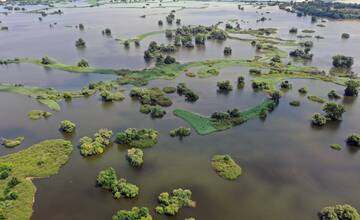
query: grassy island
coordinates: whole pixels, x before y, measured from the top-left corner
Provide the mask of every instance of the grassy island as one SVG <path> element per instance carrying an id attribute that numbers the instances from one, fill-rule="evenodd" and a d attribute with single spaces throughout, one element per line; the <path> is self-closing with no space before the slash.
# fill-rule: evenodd
<path id="1" fill-rule="evenodd" d="M 22 137 L 17 137 L 13 139 L 2 138 L 0 139 L 0 143 L 4 146 L 8 148 L 12 148 L 17 146 L 21 144 L 24 140 L 26 138 Z"/>
<path id="2" fill-rule="evenodd" d="M 139 207 L 134 207 L 130 210 L 131 211 L 123 210 L 118 211 L 114 216 L 113 214 L 112 220 L 152 220 L 152 217 L 149 212 L 149 209 L 145 207 L 137 208 Z"/>
<path id="3" fill-rule="evenodd" d="M 34 201 L 34 197 L 36 190 L 35 185 L 30 181 L 34 178 L 44 178 L 56 174 L 62 165 L 68 161 L 69 156 L 73 149 L 71 142 L 60 139 L 53 140 L 47 140 L 34 145 L 26 149 L 16 153 L 0 157 L 0 172 L 2 177 L 0 180 L 0 190 L 3 194 L 2 198 L 0 201 L 0 215 L 5 219 L 28 220 L 32 214 L 32 208 Z"/>
<path id="4" fill-rule="evenodd" d="M 263 114 L 271 110 L 276 106 L 275 102 L 271 99 L 265 99 L 260 105 L 253 107 L 235 114 L 230 112 L 224 113 L 224 117 L 219 118 L 217 117 L 209 117 L 205 116 L 185 110 L 181 109 L 175 109 L 173 113 L 176 116 L 184 120 L 190 124 L 194 128 L 198 134 L 203 135 L 211 134 L 211 133 L 228 129 L 232 127 L 243 123 L 254 118 L 258 118 Z"/>
<path id="5" fill-rule="evenodd" d="M 241 170 L 240 166 L 228 155 L 214 155 L 211 162 L 211 165 L 218 175 L 223 178 L 229 180 L 234 180 L 238 178 L 241 174 L 242 171 Z"/>

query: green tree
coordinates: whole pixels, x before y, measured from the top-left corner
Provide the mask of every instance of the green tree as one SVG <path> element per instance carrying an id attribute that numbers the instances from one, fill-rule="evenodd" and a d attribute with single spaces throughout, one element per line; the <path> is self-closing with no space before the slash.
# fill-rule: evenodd
<path id="1" fill-rule="evenodd" d="M 345 111 L 345 109 L 343 105 L 335 103 L 336 102 L 328 102 L 330 103 L 326 103 L 323 107 L 323 111 L 325 112 L 325 117 L 329 119 L 330 120 L 334 121 L 341 120 L 342 115 Z"/>

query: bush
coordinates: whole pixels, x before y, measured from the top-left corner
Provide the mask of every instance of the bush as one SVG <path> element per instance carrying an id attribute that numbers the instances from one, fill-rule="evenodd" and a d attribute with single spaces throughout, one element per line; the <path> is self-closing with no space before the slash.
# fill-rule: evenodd
<path id="1" fill-rule="evenodd" d="M 300 106 L 300 101 L 296 100 L 294 100 L 289 103 L 291 106 L 297 107 Z"/>
<path id="2" fill-rule="evenodd" d="M 164 87 L 163 90 L 162 88 L 163 92 L 170 94 L 168 93 L 172 93 L 176 92 L 176 88 L 174 87 L 166 86 L 168 87 Z"/>
<path id="3" fill-rule="evenodd" d="M 151 108 L 151 110 L 150 114 L 152 118 L 161 118 L 166 115 L 166 111 L 161 107 L 159 106 L 155 106 Z"/>
<path id="4" fill-rule="evenodd" d="M 316 126 L 321 126 L 325 125 L 327 121 L 326 117 L 322 115 L 319 113 L 315 113 L 312 117 L 312 124 Z"/>
<path id="5" fill-rule="evenodd" d="M 186 97 L 186 101 L 193 102 L 197 101 L 199 97 L 197 94 L 195 94 L 192 90 L 187 87 L 185 83 L 179 83 L 177 86 L 177 93 L 180 95 L 184 95 Z"/>
<path id="6" fill-rule="evenodd" d="M 243 88 L 245 84 L 245 78 L 243 76 L 239 76 L 237 80 L 237 87 L 239 88 Z"/>
<path id="7" fill-rule="evenodd" d="M 159 105 L 163 107 L 167 107 L 171 105 L 172 105 L 172 103 L 171 99 L 166 96 L 163 92 L 163 91 L 158 88 L 145 88 L 135 87 L 131 89 L 130 94 L 131 97 L 136 99 L 140 101 L 144 106 L 145 104 L 152 105 Z"/>
<path id="8" fill-rule="evenodd" d="M 233 88 L 231 84 L 230 85 L 230 81 L 226 80 L 226 81 L 217 82 L 217 86 L 219 91 L 223 91 L 227 92 L 232 90 Z"/>
<path id="9" fill-rule="evenodd" d="M 107 90 L 103 90 L 100 94 L 101 97 L 104 102 L 121 101 L 126 98 L 124 96 L 121 92 L 115 92 L 113 93 Z"/>
<path id="10" fill-rule="evenodd" d="M 116 172 L 114 168 L 108 168 L 108 169 L 100 171 L 98 175 L 97 176 L 97 182 L 102 188 L 107 189 L 109 190 L 113 188 L 114 185 L 116 185 L 117 179 L 117 177 Z"/>
<path id="11" fill-rule="evenodd" d="M 164 192 L 159 195 L 158 198 L 160 205 L 155 208 L 155 209 L 158 214 L 175 215 L 177 214 L 182 207 L 195 207 L 195 202 L 191 200 L 192 193 L 191 191 L 187 189 L 183 189 L 179 188 L 180 189 L 175 189 L 173 190 L 171 196 L 168 192 Z"/>
<path id="12" fill-rule="evenodd" d="M 130 211 L 122 210 L 118 211 L 115 215 L 112 216 L 112 220 L 152 220 L 152 217 L 149 212 L 148 208 L 144 207 L 139 208 L 137 207 L 133 207 Z"/>
<path id="13" fill-rule="evenodd" d="M 342 55 L 337 55 L 332 57 L 333 61 L 332 63 L 334 67 L 341 68 L 351 68 L 354 62 L 354 61 L 353 57 L 346 56 Z"/>
<path id="14" fill-rule="evenodd" d="M 294 34 L 296 34 L 298 31 L 298 29 L 294 27 L 292 27 L 289 31 L 289 33 Z"/>
<path id="15" fill-rule="evenodd" d="M 358 94 L 358 89 L 360 86 L 360 82 L 358 81 L 352 80 L 350 80 L 345 83 L 346 84 L 345 93 L 344 95 L 347 96 L 357 96 Z"/>
<path id="16" fill-rule="evenodd" d="M 191 133 L 191 128 L 180 127 L 175 129 L 174 129 L 170 131 L 170 136 L 173 137 L 177 137 L 175 136 L 182 137 L 189 136 Z"/>
<path id="17" fill-rule="evenodd" d="M 350 38 L 350 34 L 346 33 L 342 33 L 341 37 L 342 39 L 346 39 Z"/>
<path id="18" fill-rule="evenodd" d="M 85 41 L 81 38 L 80 38 L 75 42 L 75 46 L 79 48 L 81 47 L 85 47 L 86 45 Z"/>
<path id="19" fill-rule="evenodd" d="M 323 107 L 323 111 L 325 112 L 325 117 L 329 119 L 330 120 L 334 121 L 341 120 L 342 115 L 345 111 L 344 107 L 343 105 L 332 102 L 328 102 L 330 103 L 326 103 Z"/>
<path id="20" fill-rule="evenodd" d="M 176 62 L 176 59 L 174 57 L 167 55 L 165 59 L 164 58 L 164 63 L 167 64 L 172 64 Z"/>
<path id="21" fill-rule="evenodd" d="M 326 207 L 322 209 L 319 213 L 319 218 L 322 220 L 356 220 L 360 219 L 360 216 L 356 209 L 351 206 L 347 204 L 343 204 L 345 205 L 338 205 L 330 207 Z"/>
<path id="22" fill-rule="evenodd" d="M 347 140 L 347 144 L 354 146 L 360 147 L 360 134 L 359 134 L 353 133 L 355 134 L 350 134 L 352 135 L 348 136 Z"/>
<path id="23" fill-rule="evenodd" d="M 305 87 L 303 87 L 299 89 L 298 92 L 302 94 L 307 94 L 308 93 L 308 89 Z"/>
<path id="24" fill-rule="evenodd" d="M 66 133 L 72 133 L 74 132 L 76 127 L 75 123 L 74 123 L 69 120 L 64 120 L 60 122 L 60 130 Z"/>
<path id="25" fill-rule="evenodd" d="M 338 94 L 338 92 L 337 94 L 335 90 L 331 90 L 328 94 L 328 97 L 331 99 L 338 99 L 342 97 Z"/>
<path id="26" fill-rule="evenodd" d="M 53 63 L 51 59 L 47 56 L 43 56 L 45 57 L 42 57 L 41 62 L 41 64 L 46 65 L 52 64 Z"/>
<path id="27" fill-rule="evenodd" d="M 232 48 L 230 47 L 225 47 L 224 50 L 224 55 L 231 55 L 232 53 Z"/>
<path id="28" fill-rule="evenodd" d="M 101 154 L 104 152 L 105 148 L 111 144 L 112 131 L 107 129 L 101 129 L 94 135 L 94 139 L 86 136 L 80 139 L 80 152 L 82 156 L 90 156 L 94 155 Z"/>
<path id="29" fill-rule="evenodd" d="M 280 87 L 283 89 L 291 89 L 292 88 L 292 84 L 287 80 L 283 81 L 282 80 Z"/>
<path id="30" fill-rule="evenodd" d="M 22 137 L 17 137 L 13 139 L 1 138 L 0 143 L 4 146 L 8 148 L 12 148 L 17 146 L 21 144 L 24 140 L 26 138 Z"/>
<path id="31" fill-rule="evenodd" d="M 143 148 L 150 147 L 156 144 L 157 142 L 158 137 L 158 133 L 156 130 L 152 129 L 143 129 L 129 128 L 124 131 L 117 133 L 116 137 L 116 141 L 121 144 L 125 144 L 130 146 L 133 147 Z"/>
<path id="32" fill-rule="evenodd" d="M 206 36 L 203 34 L 197 34 L 195 37 L 195 44 L 200 45 L 204 45 L 206 40 Z"/>
<path id="33" fill-rule="evenodd" d="M 213 168 L 218 174 L 221 177 L 225 179 L 232 180 L 234 180 L 238 178 L 241 174 L 241 169 L 239 165 L 228 155 L 214 155 L 212 159 L 211 164 Z"/>
<path id="34" fill-rule="evenodd" d="M 89 67 L 89 63 L 84 59 L 82 59 L 78 62 L 77 66 L 80 67 Z"/>
<path id="35" fill-rule="evenodd" d="M 159 26 L 163 26 L 163 21 L 161 20 L 159 20 L 158 23 Z"/>
<path id="36" fill-rule="evenodd" d="M 130 164 L 134 167 L 139 167 L 143 164 L 143 160 L 144 154 L 142 150 L 138 148 L 132 148 L 127 150 L 127 154 L 126 157 Z"/>

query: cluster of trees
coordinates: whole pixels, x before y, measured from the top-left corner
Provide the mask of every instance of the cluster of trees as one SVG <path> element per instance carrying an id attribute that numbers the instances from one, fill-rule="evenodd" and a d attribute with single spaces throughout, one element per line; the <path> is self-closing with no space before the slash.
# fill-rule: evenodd
<path id="1" fill-rule="evenodd" d="M 238 178 L 241 174 L 241 169 L 239 165 L 232 159 L 230 155 L 214 155 L 211 162 L 211 165 L 216 172 L 217 172 L 219 176 L 225 179 L 232 180 L 234 180 Z"/>
<path id="2" fill-rule="evenodd" d="M 137 208 L 139 207 L 134 207 L 129 211 L 125 210 L 121 210 L 116 213 L 116 214 L 112 216 L 112 220 L 152 220 L 152 217 L 149 212 L 149 209 L 145 207 Z"/>
<path id="3" fill-rule="evenodd" d="M 60 122 L 60 124 L 59 129 L 64 132 L 67 133 L 72 133 L 74 132 L 76 128 L 76 124 L 69 120 L 64 120 Z"/>
<path id="4" fill-rule="evenodd" d="M 143 129 L 129 128 L 124 131 L 117 133 L 116 137 L 116 141 L 121 144 L 125 144 L 134 147 L 144 148 L 154 146 L 157 142 L 159 133 L 156 130 L 152 129 Z"/>
<path id="5" fill-rule="evenodd" d="M 106 89 L 103 89 L 100 93 L 100 95 L 103 101 L 106 102 L 121 101 L 125 99 L 125 98 L 122 92 L 118 91 L 116 92 L 112 92 Z"/>
<path id="6" fill-rule="evenodd" d="M 161 204 L 155 208 L 155 210 L 158 214 L 175 215 L 177 214 L 182 207 L 195 207 L 195 202 L 191 199 L 192 195 L 191 191 L 187 189 L 183 189 L 179 188 L 180 189 L 174 189 L 170 195 L 168 192 L 162 192 L 158 197 L 158 202 Z"/>
<path id="7" fill-rule="evenodd" d="M 142 150 L 138 148 L 132 148 L 127 150 L 127 154 L 126 157 L 130 164 L 134 167 L 139 167 L 143 164 L 144 160 L 144 154 Z"/>
<path id="8" fill-rule="evenodd" d="M 350 80 L 345 83 L 346 85 L 345 91 L 344 95 L 347 96 L 358 96 L 358 90 L 360 86 L 360 81 Z"/>
<path id="9" fill-rule="evenodd" d="M 132 198 L 136 197 L 139 193 L 139 189 L 136 185 L 129 183 L 126 179 L 122 178 L 118 179 L 115 169 L 110 167 L 110 168 L 100 171 L 98 175 L 97 176 L 97 181 L 98 185 L 104 189 L 109 190 L 112 192 L 114 198 L 119 200 L 122 196 L 126 198 Z"/>
<path id="10" fill-rule="evenodd" d="M 225 47 L 224 50 L 224 55 L 231 55 L 232 53 L 232 48 L 230 47 Z"/>
<path id="11" fill-rule="evenodd" d="M 17 191 L 13 190 L 14 187 L 20 183 L 20 182 L 17 178 L 13 176 L 6 184 L 4 182 L 4 189 L 1 196 L 1 201 L 4 202 L 8 200 L 15 200 L 18 198 L 18 194 Z M 5 180 L 7 179 L 11 176 L 12 172 L 12 167 L 6 164 L 2 164 L 1 166 L 0 164 L 0 180 Z M 0 214 L 1 214 L 1 210 L 0 209 Z"/>
<path id="12" fill-rule="evenodd" d="M 83 59 L 82 59 L 78 62 L 77 66 L 80 67 L 89 67 L 89 64 L 87 60 Z"/>
<path id="13" fill-rule="evenodd" d="M 168 44 L 170 45 L 163 45 L 165 44 L 158 45 L 155 41 L 151 41 L 149 45 L 147 50 L 145 51 L 144 52 L 144 59 L 146 60 L 150 60 L 154 58 L 156 58 L 157 64 L 171 64 L 176 63 L 176 59 L 168 55 L 164 58 L 161 53 L 172 53 L 176 51 L 177 49 L 174 45 Z"/>
<path id="14" fill-rule="evenodd" d="M 175 137 L 177 136 L 181 138 L 184 137 L 189 136 L 191 133 L 191 128 L 179 127 L 180 128 L 176 128 L 170 131 L 170 135 L 171 137 Z"/>
<path id="15" fill-rule="evenodd" d="M 291 89 L 292 88 L 292 84 L 287 80 L 285 80 L 281 82 L 280 87 L 283 89 Z"/>
<path id="16" fill-rule="evenodd" d="M 309 47 L 305 47 L 304 50 L 298 49 L 293 50 L 295 51 L 290 51 L 289 54 L 289 56 L 297 58 L 299 58 L 307 60 L 311 60 L 313 58 L 313 54 L 310 53 L 311 48 Z"/>
<path id="17" fill-rule="evenodd" d="M 131 97 L 138 100 L 141 104 L 146 105 L 144 104 L 151 105 L 159 105 L 163 107 L 167 107 L 172 105 L 172 102 L 170 98 L 166 96 L 162 90 L 158 88 L 147 88 L 139 87 L 135 87 L 131 89 L 130 94 Z"/>
<path id="18" fill-rule="evenodd" d="M 351 68 L 354 62 L 354 61 L 353 57 L 346 56 L 342 55 L 337 55 L 332 57 L 333 61 L 332 63 L 334 67 L 341 68 Z"/>
<path id="19" fill-rule="evenodd" d="M 187 86 L 185 83 L 179 83 L 177 86 L 177 92 L 180 96 L 184 95 L 186 100 L 186 101 L 193 102 L 197 101 L 199 97 L 198 95 L 189 88 Z"/>
<path id="20" fill-rule="evenodd" d="M 311 1 L 295 2 L 293 4 L 293 9 L 297 11 L 301 15 L 310 15 L 320 17 L 325 17 L 335 19 L 360 19 L 360 4 L 351 4 L 336 2 L 331 2 L 319 0 L 313 0 L 315 1 Z"/>
<path id="21" fill-rule="evenodd" d="M 360 134 L 356 133 L 354 133 L 347 137 L 347 144 L 348 144 L 352 146 L 360 147 Z"/>
<path id="22" fill-rule="evenodd" d="M 329 121 L 336 121 L 341 120 L 341 118 L 343 114 L 345 111 L 345 109 L 343 105 L 335 103 L 336 102 L 329 102 L 324 105 L 322 109 L 323 110 L 325 114 L 323 115 L 319 113 L 315 113 L 312 117 L 312 124 L 318 126 L 322 126 L 326 124 L 328 120 Z"/>
<path id="23" fill-rule="evenodd" d="M 86 156 L 90 156 L 100 154 L 102 154 L 106 148 L 107 147 L 112 144 L 111 143 L 111 139 L 113 132 L 108 129 L 104 128 L 99 130 L 96 134 L 95 132 L 94 138 L 93 138 L 86 136 L 80 139 L 80 151 L 81 155 Z"/>
<path id="24" fill-rule="evenodd" d="M 239 76 L 237 80 L 237 87 L 239 88 L 243 88 L 245 85 L 245 78 L 243 76 Z"/>
<path id="25" fill-rule="evenodd" d="M 356 209 L 350 205 L 346 204 L 342 205 L 337 205 L 323 208 L 319 213 L 319 216 L 321 220 L 355 220 L 360 219 L 360 216 Z"/>

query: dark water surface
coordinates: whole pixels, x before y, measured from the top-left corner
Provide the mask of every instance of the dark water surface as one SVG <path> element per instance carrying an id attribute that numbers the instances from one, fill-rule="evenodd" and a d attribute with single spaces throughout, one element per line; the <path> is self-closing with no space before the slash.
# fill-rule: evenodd
<path id="1" fill-rule="evenodd" d="M 78 147 L 74 150 L 68 163 L 60 170 L 59 174 L 46 179 L 34 180 L 37 189 L 32 220 L 85 219 L 110 219 L 117 210 L 140 206 L 149 207 L 155 219 L 181 219 L 192 216 L 197 219 L 226 220 L 267 219 L 271 220 L 288 219 L 296 220 L 317 219 L 316 214 L 322 207 L 339 203 L 348 203 L 359 209 L 360 152 L 345 145 L 345 139 L 349 134 L 360 130 L 360 100 L 347 98 L 338 101 L 345 105 L 346 111 L 342 123 L 332 123 L 321 129 L 310 127 L 311 114 L 321 111 L 321 104 L 311 102 L 297 93 L 299 87 L 307 86 L 310 93 L 327 99 L 327 94 L 332 88 L 342 95 L 344 87 L 315 80 L 291 80 L 294 88 L 285 94 L 276 110 L 264 121 L 256 119 L 229 130 L 206 136 L 192 135 L 181 140 L 169 137 L 169 130 L 181 126 L 189 126 L 183 121 L 173 116 L 171 111 L 176 108 L 183 108 L 206 115 L 236 107 L 243 109 L 257 105 L 265 98 L 265 94 L 251 90 L 251 78 L 248 74 L 248 68 L 224 68 L 219 76 L 205 79 L 190 78 L 183 75 L 173 81 L 157 80 L 149 83 L 149 87 L 175 86 L 180 82 L 186 82 L 201 98 L 195 103 L 189 103 L 174 93 L 170 95 L 174 104 L 167 109 L 167 115 L 162 119 L 152 120 L 149 116 L 139 113 L 139 103 L 130 99 L 127 88 L 125 101 L 111 104 L 103 104 L 98 95 L 88 98 L 83 98 L 61 103 L 62 111 L 45 120 L 32 121 L 27 118 L 27 112 L 33 109 L 48 109 L 29 98 L 13 94 L 0 93 L 0 136 L 8 137 L 25 136 L 25 143 L 14 149 L 0 148 L 0 155 L 12 153 L 45 139 L 63 138 L 57 127 L 61 120 L 68 119 L 77 123 L 76 133 L 69 138 L 76 146 L 81 136 L 90 136 L 101 128 L 109 128 L 116 132 L 131 127 L 157 129 L 160 133 L 159 143 L 145 151 L 145 162 L 143 168 L 133 169 L 125 159 L 127 147 L 115 144 L 102 155 L 91 158 L 81 158 Z M 158 30 L 157 21 L 165 17 L 171 8 L 153 9 L 122 9 L 105 6 L 100 8 L 64 9 L 65 14 L 61 16 L 48 16 L 40 23 L 34 14 L 12 14 L 7 17 L 0 15 L 0 19 L 10 27 L 9 32 L 0 32 L 0 58 L 25 57 L 40 57 L 45 54 L 72 65 L 84 56 L 93 65 L 101 67 L 124 68 L 141 68 L 147 66 L 142 57 L 149 41 L 168 42 L 163 35 L 152 36 L 141 42 L 141 47 L 127 50 L 112 38 L 104 38 L 100 32 L 106 27 L 111 27 L 114 37 L 131 37 L 149 31 Z M 267 16 L 273 19 L 262 24 L 255 23 L 255 19 L 262 16 L 249 6 L 244 12 L 237 11 L 235 4 L 210 3 L 208 9 L 189 9 L 176 12 L 185 24 L 214 24 L 220 20 L 236 18 L 251 21 L 243 27 L 279 27 L 279 36 L 289 38 L 288 29 L 293 26 L 316 29 L 327 38 L 315 43 L 313 64 L 327 69 L 331 66 L 331 55 L 338 53 L 344 53 L 355 57 L 354 71 L 359 71 L 360 34 L 358 29 L 359 23 L 327 21 L 326 28 L 313 27 L 309 18 L 301 18 L 268 7 L 262 10 L 272 12 Z M 0 82 L 14 83 L 63 89 L 78 89 L 90 82 L 114 78 L 110 76 L 95 74 L 77 74 L 54 70 L 48 70 L 38 66 L 21 64 L 0 67 Z M 222 51 L 224 46 L 231 45 L 234 51 L 232 58 L 252 59 L 256 52 L 246 43 L 228 40 L 222 44 L 208 41 L 205 49 L 197 48 L 191 51 L 183 49 L 173 56 L 182 62 L 202 59 L 223 58 Z M 159 193 L 179 187 L 191 189 L 197 205 L 195 209 L 185 208 L 176 217 L 166 217 L 154 214 L 153 208 L 157 205 L 157 197 Z M 94 186 L 98 171 L 113 166 L 119 175 L 140 187 L 139 198 L 114 200 L 111 193 Z M 242 167 L 243 173 L 237 181 L 228 181 L 220 178 L 211 168 L 210 162 L 212 155 L 229 153 Z M 246 87 L 241 90 L 235 89 L 227 95 L 216 93 L 216 81 L 229 79 L 236 89 L 235 81 L 240 74 L 246 77 Z M 88 46 L 83 52 L 76 49 L 73 44 L 79 36 L 86 40 Z M 84 23 L 86 28 L 84 32 L 63 26 Z M 328 146 L 334 143 L 344 144 L 343 150 L 338 152 Z M 340 34 L 345 31 L 352 35 L 348 41 L 340 40 Z M 301 101 L 301 107 L 290 107 L 289 102 L 296 99 Z M 47 26 L 54 21 L 59 23 L 52 30 Z M 139 18 L 143 14 L 149 14 L 146 19 Z M 198 7 L 207 3 L 193 3 Z"/>

